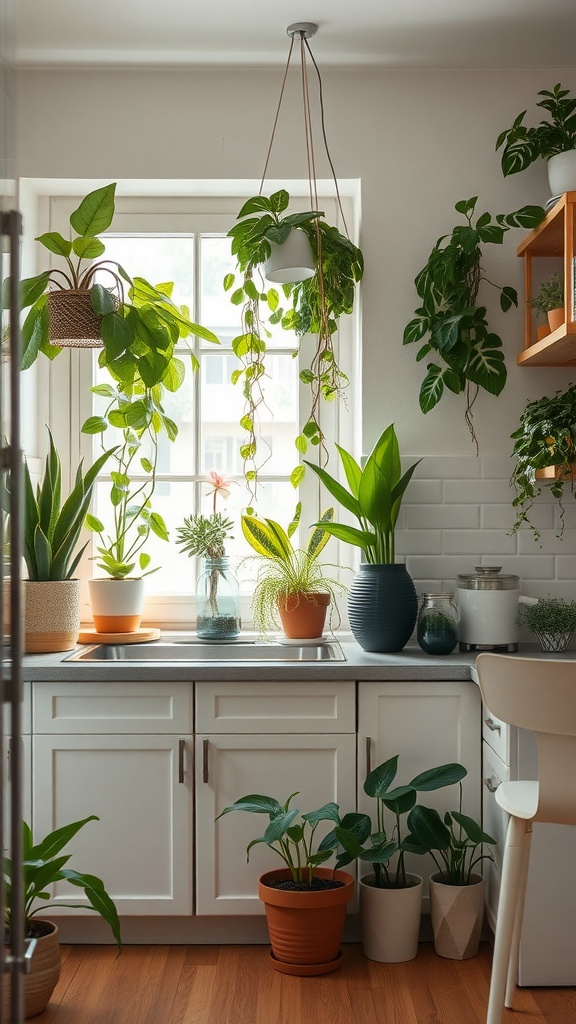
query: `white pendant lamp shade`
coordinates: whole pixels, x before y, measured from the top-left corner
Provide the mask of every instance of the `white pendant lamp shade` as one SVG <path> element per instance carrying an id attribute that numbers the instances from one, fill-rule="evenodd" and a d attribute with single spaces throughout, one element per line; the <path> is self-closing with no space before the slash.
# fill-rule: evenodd
<path id="1" fill-rule="evenodd" d="M 283 244 L 271 243 L 271 254 L 264 267 L 265 278 L 272 283 L 287 284 L 302 281 L 313 277 L 316 271 L 314 257 L 309 239 L 305 232 L 294 227 Z"/>

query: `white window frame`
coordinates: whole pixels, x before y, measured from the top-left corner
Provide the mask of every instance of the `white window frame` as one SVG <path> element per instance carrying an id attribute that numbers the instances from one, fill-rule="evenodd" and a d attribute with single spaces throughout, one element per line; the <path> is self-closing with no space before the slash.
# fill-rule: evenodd
<path id="1" fill-rule="evenodd" d="M 134 229 L 134 218 L 145 219 L 149 231 L 187 233 L 204 224 L 208 212 L 215 230 L 228 231 L 244 199 L 258 192 L 259 184 L 253 181 L 237 182 L 119 181 L 116 192 L 116 211 L 112 227 L 119 235 Z M 80 395 L 88 391 L 88 361 L 79 350 L 66 350 L 48 367 L 46 359 L 39 360 L 36 375 L 37 397 L 37 451 L 40 455 L 46 449 L 45 422 L 53 428 L 68 479 L 81 458 L 91 460 L 91 439 L 79 431 L 84 418 L 80 406 Z M 74 208 L 74 202 L 107 181 L 20 179 L 20 206 L 24 214 L 26 246 L 23 255 L 23 276 L 31 276 L 44 266 L 46 253 L 30 247 L 29 240 L 46 230 L 51 230 L 64 205 L 67 211 Z M 359 456 L 361 431 L 360 374 L 360 302 L 356 302 L 353 316 L 342 318 L 338 334 L 339 364 L 350 380 L 346 402 L 322 403 L 322 423 L 325 433 Z M 146 599 L 144 621 L 175 628 L 190 624 L 195 618 L 194 595 L 150 595 Z M 358 243 L 359 228 L 360 190 L 359 181 L 342 181 L 339 187 L 347 228 L 353 240 Z M 327 219 L 344 229 L 332 182 L 318 182 L 320 208 L 326 211 Z M 301 497 L 319 511 L 331 502 L 312 473 L 308 473 L 297 497 Z M 359 560 L 357 551 L 332 540 L 330 560 L 355 569 Z M 309 206 L 306 182 L 266 182 L 267 194 L 285 186 L 293 197 L 301 196 L 305 209 Z M 89 623 L 91 617 L 86 579 L 91 575 L 91 563 L 86 559 L 82 572 L 82 618 Z M 244 625 L 250 626 L 249 597 L 243 601 L 242 616 Z M 310 389 L 301 384 L 301 406 L 305 411 Z M 343 626 L 348 625 L 344 606 L 340 610 Z M 329 471 L 336 474 L 339 468 L 333 459 Z M 350 583 L 350 573 L 343 572 L 342 582 Z"/>

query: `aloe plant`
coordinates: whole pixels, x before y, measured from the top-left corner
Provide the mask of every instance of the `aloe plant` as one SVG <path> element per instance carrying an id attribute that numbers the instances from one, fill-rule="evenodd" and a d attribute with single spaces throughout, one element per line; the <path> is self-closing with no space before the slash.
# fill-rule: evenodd
<path id="1" fill-rule="evenodd" d="M 84 475 L 81 462 L 77 469 L 74 487 L 62 504 L 62 481 L 61 462 L 50 431 L 50 448 L 46 459 L 43 479 L 34 492 L 28 465 L 24 464 L 24 556 L 30 581 L 42 582 L 68 580 L 73 576 L 88 542 L 76 553 L 80 534 L 86 518 L 97 476 L 109 457 L 115 452 L 115 448 L 105 451 Z"/>

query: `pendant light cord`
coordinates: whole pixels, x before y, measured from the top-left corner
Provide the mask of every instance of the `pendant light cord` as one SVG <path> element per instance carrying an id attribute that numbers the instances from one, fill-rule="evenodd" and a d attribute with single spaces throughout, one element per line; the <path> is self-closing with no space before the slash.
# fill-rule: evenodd
<path id="1" fill-rule="evenodd" d="M 294 38 L 292 36 L 283 79 L 278 103 L 265 163 L 260 184 L 259 195 L 261 195 L 263 188 L 276 131 L 287 79 L 290 65 L 294 42 Z"/>

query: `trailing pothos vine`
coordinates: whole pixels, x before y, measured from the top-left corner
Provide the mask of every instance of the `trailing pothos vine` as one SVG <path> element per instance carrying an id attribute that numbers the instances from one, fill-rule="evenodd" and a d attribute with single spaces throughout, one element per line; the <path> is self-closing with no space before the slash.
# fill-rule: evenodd
<path id="1" fill-rule="evenodd" d="M 490 243 L 501 244 L 507 231 L 512 227 L 534 228 L 543 218 L 546 212 L 539 206 L 526 206 L 512 213 L 493 216 L 486 212 L 473 220 L 478 197 L 456 202 L 455 208 L 465 219 L 466 223 L 454 227 L 451 233 L 439 237 L 426 264 L 416 277 L 415 284 L 422 303 L 404 331 L 403 345 L 425 340 L 415 356 L 418 362 L 433 352 L 445 365 L 433 361 L 426 364 L 427 372 L 420 389 L 420 406 L 423 413 L 431 411 L 441 399 L 446 388 L 454 394 L 465 393 L 465 420 L 478 453 L 478 443 L 474 428 L 472 410 L 480 388 L 496 396 L 500 394 L 506 383 L 507 374 L 501 338 L 489 328 L 486 306 L 477 304 L 480 283 L 484 282 L 499 291 L 501 309 L 505 312 L 519 303 L 515 288 L 496 284 L 485 276 L 482 264 L 483 245 Z"/>
<path id="2" fill-rule="evenodd" d="M 225 276 L 224 289 L 231 292 L 231 302 L 242 307 L 241 332 L 232 342 L 233 350 L 242 365 L 231 374 L 233 383 L 241 382 L 246 405 L 241 424 L 247 435 L 240 449 L 244 464 L 245 477 L 254 496 L 259 474 L 271 454 L 261 451 L 257 427 L 259 410 L 266 404 L 265 389 L 267 341 L 271 336 L 270 327 L 279 324 L 284 330 L 294 332 L 300 341 L 307 335 L 315 335 L 314 346 L 308 366 L 300 371 L 300 382 L 310 386 L 310 406 L 302 432 L 294 439 L 297 451 L 304 455 L 309 445 L 323 445 L 324 438 L 320 422 L 320 404 L 322 400 L 332 401 L 344 394 L 349 379 L 339 366 L 334 341 L 340 315 L 352 313 L 356 286 L 363 274 L 363 257 L 361 251 L 335 227 L 329 225 L 316 210 L 284 215 L 291 199 L 285 189 L 268 196 L 257 196 L 248 200 L 238 214 L 238 222 L 229 232 L 232 253 L 236 258 L 239 283 L 234 272 Z M 283 244 L 293 228 L 305 232 L 311 245 L 316 271 L 313 277 L 291 284 L 281 285 L 281 293 L 265 281 L 263 265 L 271 253 L 271 243 Z M 291 473 L 291 482 L 297 488 L 305 472 L 305 466 L 297 465 Z"/>

